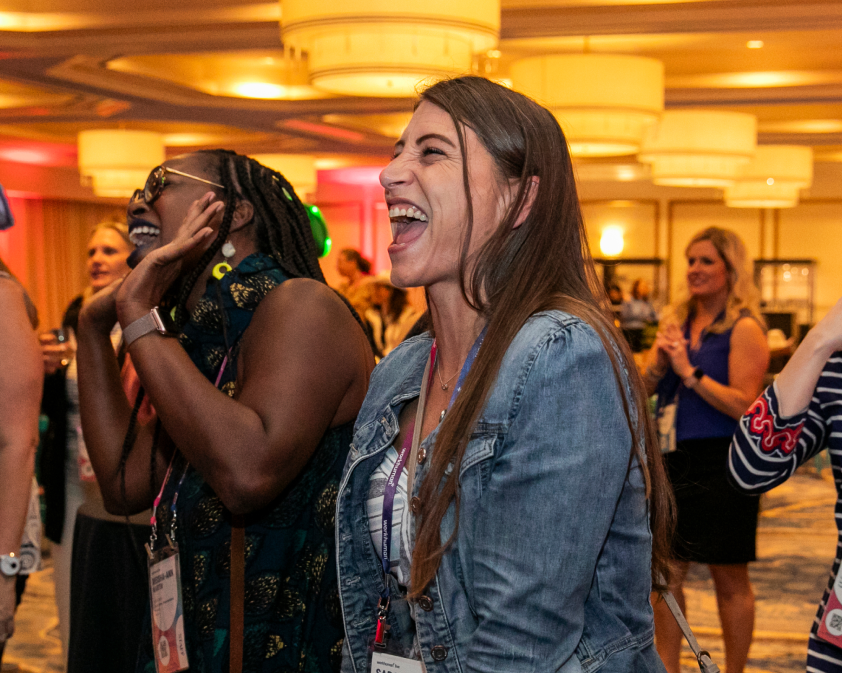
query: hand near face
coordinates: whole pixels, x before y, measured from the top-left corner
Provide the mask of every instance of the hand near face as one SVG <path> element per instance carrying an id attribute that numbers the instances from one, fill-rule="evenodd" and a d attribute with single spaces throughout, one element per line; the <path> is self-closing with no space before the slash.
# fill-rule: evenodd
<path id="1" fill-rule="evenodd" d="M 177 234 L 171 242 L 148 253 L 132 272 L 126 278 L 116 297 L 117 312 L 121 323 L 124 327 L 147 313 L 161 302 L 165 294 L 172 284 L 181 274 L 184 259 L 191 251 L 209 238 L 215 232 L 210 224 L 221 217 L 224 205 L 221 201 L 214 201 L 215 195 L 212 191 L 191 205 Z"/>
<path id="2" fill-rule="evenodd" d="M 97 332 L 103 334 L 109 334 L 117 321 L 116 297 L 125 279 L 121 278 L 113 282 L 98 292 L 90 299 L 86 301 L 80 314 L 80 322 L 93 328 Z"/>

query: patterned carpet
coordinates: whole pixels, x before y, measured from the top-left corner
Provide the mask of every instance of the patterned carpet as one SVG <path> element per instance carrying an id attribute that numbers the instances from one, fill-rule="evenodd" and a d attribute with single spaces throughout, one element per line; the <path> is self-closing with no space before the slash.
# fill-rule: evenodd
<path id="1" fill-rule="evenodd" d="M 807 635 L 835 553 L 836 537 L 832 508 L 837 497 L 827 469 L 821 479 L 812 471 L 802 471 L 787 483 L 764 496 L 758 540 L 759 561 L 751 566 L 751 575 L 757 599 L 755 636 L 746 673 L 799 673 L 805 670 Z M 64 670 L 57 626 L 57 615 L 53 600 L 52 569 L 48 559 L 43 570 L 31 577 L 17 619 L 17 632 L 8 645 L 2 670 L 26 673 L 56 673 Z M 724 659 L 713 585 L 706 568 L 697 566 L 691 569 L 686 588 L 689 620 L 702 646 L 710 651 L 716 663 L 722 668 Z M 682 663 L 683 673 L 695 673 L 698 667 L 689 649 L 685 648 Z"/>
<path id="2" fill-rule="evenodd" d="M 758 541 L 758 562 L 750 565 L 750 574 L 756 598 L 755 634 L 746 671 L 750 673 L 792 673 L 805 671 L 807 637 L 814 618 L 817 604 L 825 588 L 836 547 L 837 536 L 833 515 L 836 493 L 827 468 L 823 473 L 824 479 L 818 477 L 814 470 L 802 469 L 793 479 L 762 497 Z M 686 588 L 688 619 L 704 649 L 708 649 L 719 667 L 724 669 L 724 656 L 713 583 L 705 566 L 693 566 L 690 571 Z M 682 673 L 698 672 L 698 665 L 686 645 L 682 661 Z"/>

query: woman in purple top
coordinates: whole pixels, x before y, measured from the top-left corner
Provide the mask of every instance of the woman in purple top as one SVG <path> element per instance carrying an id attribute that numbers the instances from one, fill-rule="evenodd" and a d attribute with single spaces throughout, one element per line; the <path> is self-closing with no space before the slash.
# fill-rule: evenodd
<path id="1" fill-rule="evenodd" d="M 759 295 L 752 281 L 745 245 L 736 234 L 713 226 L 696 234 L 686 249 L 688 298 L 674 307 L 675 318 L 664 320 L 648 358 L 645 379 L 649 392 L 658 392 L 659 408 L 678 402 L 675 417 L 676 450 L 665 457 L 675 494 L 677 507 L 677 523 L 673 554 L 675 561 L 672 590 L 684 610 L 682 585 L 691 561 L 708 564 L 714 581 L 725 644 L 727 673 L 741 673 L 745 665 L 753 631 L 754 601 L 746 563 L 754 560 L 758 499 L 732 490 L 727 480 L 727 456 L 731 438 L 739 420 L 760 391 L 770 356 L 759 311 Z M 665 603 L 655 605 L 656 645 L 669 673 L 679 673 L 680 632 Z"/>

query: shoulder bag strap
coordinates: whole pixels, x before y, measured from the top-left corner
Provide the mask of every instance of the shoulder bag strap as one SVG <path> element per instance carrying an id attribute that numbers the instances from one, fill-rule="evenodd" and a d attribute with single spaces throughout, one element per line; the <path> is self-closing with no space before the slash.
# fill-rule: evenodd
<path id="1" fill-rule="evenodd" d="M 660 594 L 669 608 L 696 658 L 702 673 L 719 673 L 720 669 L 712 660 L 709 653 L 701 649 L 692 631 L 674 597 L 671 592 L 667 591 Z"/>

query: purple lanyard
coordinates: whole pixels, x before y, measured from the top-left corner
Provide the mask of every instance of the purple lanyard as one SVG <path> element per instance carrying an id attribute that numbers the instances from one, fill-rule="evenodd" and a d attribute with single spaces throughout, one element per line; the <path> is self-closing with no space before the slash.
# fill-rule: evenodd
<path id="1" fill-rule="evenodd" d="M 413 419 L 408 426 L 403 445 L 396 462 L 391 471 L 384 490 L 384 495 L 382 517 L 382 539 L 381 554 L 384 577 L 390 572 L 391 554 L 391 532 L 392 528 L 394 499 L 396 494 L 401 473 L 411 450 L 413 439 L 415 422 Z M 387 601 L 390 593 L 388 581 L 386 581 L 382 598 Z"/>
<path id="2" fill-rule="evenodd" d="M 391 555 L 391 534 L 392 530 L 394 501 L 401 473 L 411 452 L 416 421 L 412 420 L 408 426 L 404 441 L 396 462 L 390 474 L 384 489 L 382 518 L 381 516 L 382 533 L 381 556 L 384 575 L 384 589 L 381 595 L 381 604 L 387 604 L 390 593 L 389 584 L 386 576 L 390 573 Z M 485 327 L 474 343 L 462 368 L 448 406 L 449 410 L 461 389 L 465 379 L 475 360 L 486 333 L 487 327 Z M 428 389 L 432 383 L 437 352 L 437 345 L 434 339 L 431 349 L 429 359 L 431 365 L 427 385 Z M 412 497 L 408 492 L 407 497 Z"/>

